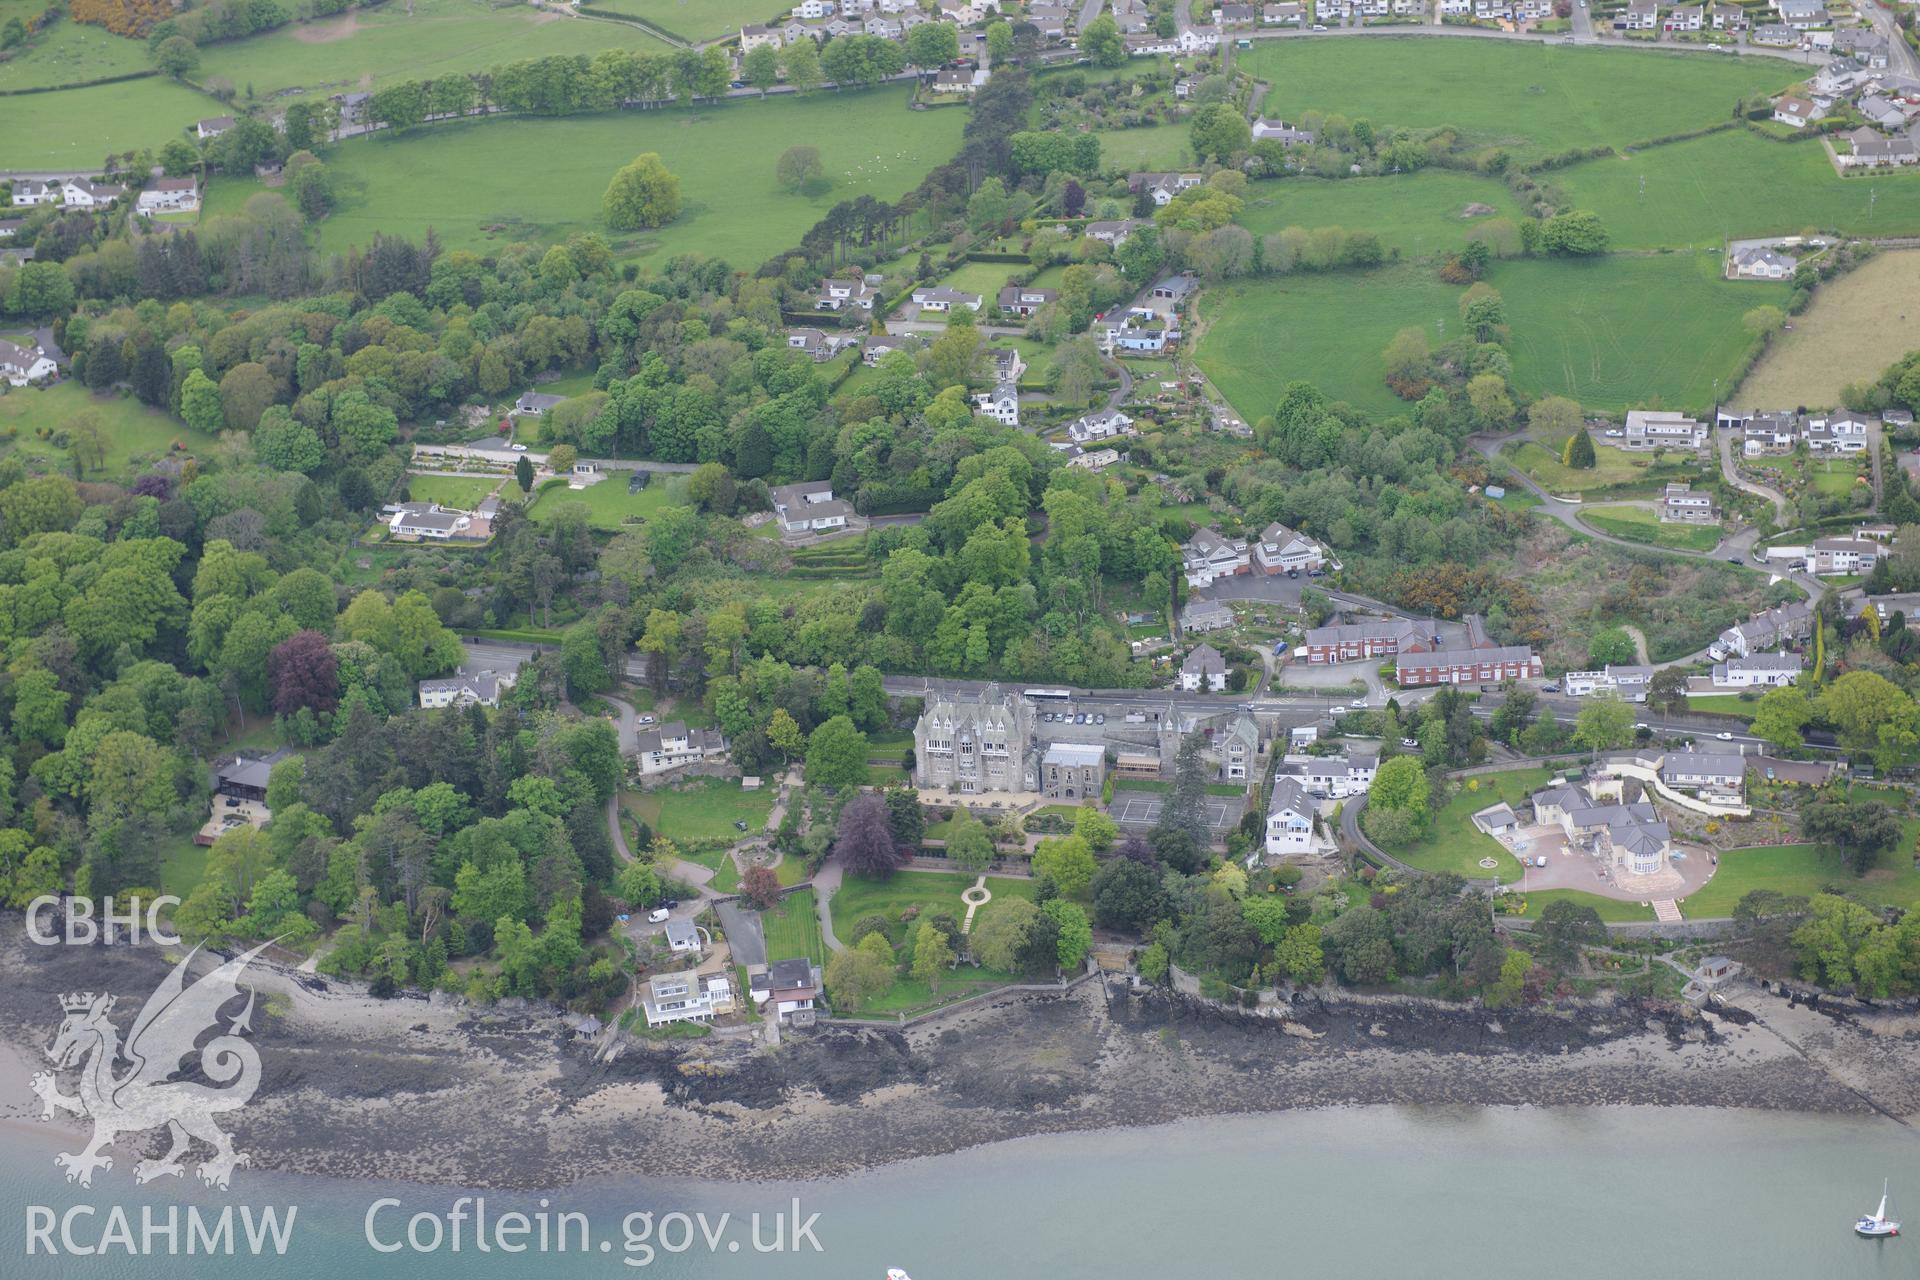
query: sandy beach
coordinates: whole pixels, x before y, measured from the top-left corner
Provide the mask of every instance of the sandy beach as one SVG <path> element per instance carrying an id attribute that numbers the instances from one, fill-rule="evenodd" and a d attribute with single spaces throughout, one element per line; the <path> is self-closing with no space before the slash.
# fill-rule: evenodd
<path id="1" fill-rule="evenodd" d="M 372 1000 L 356 987 L 260 968 L 254 1038 L 264 1066 L 258 1095 L 230 1124 L 257 1167 L 339 1177 L 380 1176 L 432 1184 L 525 1189 L 635 1173 L 724 1181 L 826 1177 L 1027 1134 L 1158 1123 L 1198 1116 L 1356 1104 L 1677 1105 L 1894 1116 L 1920 1115 L 1920 1020 L 1910 1010 L 1810 1009 L 1751 986 L 1736 989 L 1732 1016 L 1632 1001 L 1499 1012 L 1406 999 L 1345 996 L 1300 1005 L 1288 1022 L 1220 1011 L 1156 992 L 1088 984 L 1067 995 L 1025 995 L 908 1030 L 831 1028 L 789 1036 L 777 1050 L 721 1039 L 628 1045 L 612 1063 L 594 1063 L 551 1009 L 490 1010 L 443 999 Z M 73 989 L 119 992 L 122 1029 L 173 959 L 158 949 L 29 947 L 18 941 L 0 957 L 0 1125 L 61 1137 L 80 1126 L 68 1116 L 46 1123 L 26 1084 L 60 1015 L 57 996 Z"/>

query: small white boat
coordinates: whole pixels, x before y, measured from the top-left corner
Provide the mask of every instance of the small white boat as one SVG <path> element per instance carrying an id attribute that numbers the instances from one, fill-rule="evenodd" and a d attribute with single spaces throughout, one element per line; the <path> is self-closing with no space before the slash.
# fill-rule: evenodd
<path id="1" fill-rule="evenodd" d="M 1888 1217 L 1889 1207 L 1888 1185 L 1883 1180 L 1883 1193 L 1877 1209 L 1873 1214 L 1861 1218 L 1854 1225 L 1854 1230 L 1861 1236 L 1871 1238 L 1881 1238 L 1898 1236 L 1901 1223 Z"/>
<path id="2" fill-rule="evenodd" d="M 886 1274 L 886 1280 L 911 1280 L 911 1277 L 903 1269 L 897 1268 L 889 1268 Z"/>

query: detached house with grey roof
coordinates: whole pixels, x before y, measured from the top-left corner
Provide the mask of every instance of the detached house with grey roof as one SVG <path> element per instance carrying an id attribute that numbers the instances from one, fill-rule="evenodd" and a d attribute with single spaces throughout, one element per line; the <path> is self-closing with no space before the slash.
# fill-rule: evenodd
<path id="1" fill-rule="evenodd" d="M 640 733 L 636 737 L 636 751 L 640 772 L 644 776 L 708 761 L 724 755 L 727 745 L 721 734 L 716 730 L 689 729 L 683 721 L 674 721 Z"/>
<path id="2" fill-rule="evenodd" d="M 1735 690 L 1784 686 L 1797 683 L 1803 668 L 1801 656 L 1789 653 L 1779 653 L 1730 658 L 1713 666 L 1711 678 L 1714 689 Z"/>
<path id="3" fill-rule="evenodd" d="M 1280 777 L 1275 780 L 1269 802 L 1265 831 L 1264 850 L 1269 856 L 1280 857 L 1292 854 L 1303 854 L 1312 852 L 1314 819 L 1319 807 L 1296 778 Z"/>
<path id="4" fill-rule="evenodd" d="M 1179 676 L 1179 687 L 1185 691 L 1222 692 L 1226 688 L 1228 668 L 1223 656 L 1209 644 L 1203 643 L 1195 646 L 1182 663 Z"/>
<path id="5" fill-rule="evenodd" d="M 1189 587 L 1202 588 L 1210 586 L 1219 578 L 1246 574 L 1251 566 L 1248 545 L 1244 539 L 1229 539 L 1209 526 L 1195 531 L 1182 548 L 1183 568 Z"/>
<path id="6" fill-rule="evenodd" d="M 829 532 L 845 528 L 854 512 L 850 504 L 836 499 L 830 481 L 814 481 L 774 487 L 768 491 L 782 533 L 793 534 Z"/>

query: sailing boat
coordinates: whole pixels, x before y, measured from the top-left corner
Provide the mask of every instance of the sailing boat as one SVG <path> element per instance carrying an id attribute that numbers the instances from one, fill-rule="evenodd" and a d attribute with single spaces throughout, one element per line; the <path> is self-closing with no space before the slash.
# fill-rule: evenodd
<path id="1" fill-rule="evenodd" d="M 1878 1238 L 1898 1236 L 1900 1228 L 1899 1222 L 1888 1218 L 1889 1197 L 1887 1183 L 1883 1180 L 1883 1193 L 1877 1209 L 1872 1215 L 1863 1217 L 1854 1224 L 1854 1229 L 1861 1237 Z"/>

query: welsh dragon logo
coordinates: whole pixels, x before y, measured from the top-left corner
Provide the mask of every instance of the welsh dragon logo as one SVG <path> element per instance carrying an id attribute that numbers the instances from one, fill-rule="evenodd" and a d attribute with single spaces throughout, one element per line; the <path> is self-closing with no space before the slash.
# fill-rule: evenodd
<path id="1" fill-rule="evenodd" d="M 46 1052 L 59 1073 L 78 1066 L 77 1096 L 62 1094 L 54 1072 L 36 1072 L 30 1085 L 46 1106 L 42 1118 L 51 1119 L 57 1109 L 93 1118 L 94 1134 L 82 1153 L 55 1155 L 69 1182 L 89 1187 L 96 1169 L 112 1170 L 113 1159 L 101 1153 L 122 1133 L 165 1127 L 170 1130 L 171 1147 L 159 1160 L 139 1160 L 134 1170 L 137 1183 L 184 1172 L 184 1160 L 196 1138 L 213 1149 L 214 1155 L 199 1164 L 197 1175 L 209 1185 L 227 1189 L 234 1168 L 251 1161 L 214 1122 L 217 1115 L 244 1107 L 258 1088 L 262 1066 L 254 1046 L 241 1037 L 251 1029 L 254 995 L 248 987 L 246 1008 L 219 1032 L 220 1011 L 239 996 L 238 975 L 270 942 L 230 960 L 189 986 L 185 974 L 199 948 L 178 962 L 148 999 L 134 1021 L 124 1046 L 110 1017 L 118 997 L 90 992 L 61 996 L 64 1020 Z M 174 1078 L 205 1031 L 218 1032 L 198 1049 L 200 1073 L 220 1087 Z"/>

